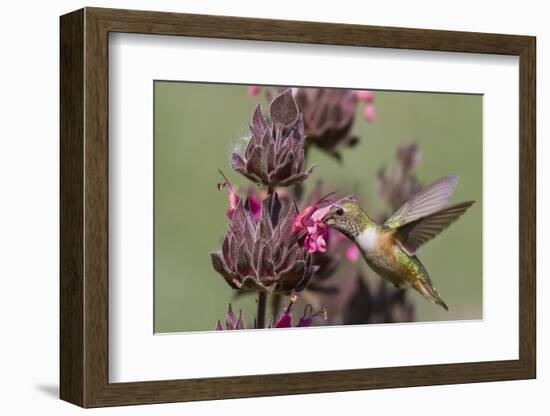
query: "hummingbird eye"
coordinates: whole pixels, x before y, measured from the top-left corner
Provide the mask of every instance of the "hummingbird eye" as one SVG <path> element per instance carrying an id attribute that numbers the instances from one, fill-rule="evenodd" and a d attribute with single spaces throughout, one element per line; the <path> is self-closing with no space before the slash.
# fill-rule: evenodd
<path id="1" fill-rule="evenodd" d="M 337 208 L 335 212 L 337 214 L 335 215 L 341 216 L 345 213 L 344 212 L 343 208 L 339 207 L 340 208 Z"/>

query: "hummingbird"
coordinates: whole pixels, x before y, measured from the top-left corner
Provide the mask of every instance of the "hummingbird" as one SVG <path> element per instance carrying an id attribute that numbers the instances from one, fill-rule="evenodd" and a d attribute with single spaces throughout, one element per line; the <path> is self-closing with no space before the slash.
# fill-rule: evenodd
<path id="1" fill-rule="evenodd" d="M 447 306 L 436 290 L 426 269 L 416 255 L 420 247 L 435 237 L 463 214 L 473 205 L 475 201 L 468 201 L 449 206 L 448 203 L 458 184 L 458 176 L 450 175 L 441 178 L 426 186 L 416 193 L 382 224 L 375 222 L 357 203 L 350 200 L 334 203 L 322 220 L 327 225 L 339 231 L 356 244 L 366 262 L 372 270 L 398 288 L 412 287 L 427 300 L 448 310 Z"/>

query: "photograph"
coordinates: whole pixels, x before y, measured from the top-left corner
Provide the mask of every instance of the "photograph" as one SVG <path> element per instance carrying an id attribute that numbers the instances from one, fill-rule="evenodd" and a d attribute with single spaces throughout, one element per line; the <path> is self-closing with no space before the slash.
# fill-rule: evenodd
<path id="1" fill-rule="evenodd" d="M 157 405 L 172 413 L 179 402 L 208 406 L 258 402 L 253 414 L 318 409 L 320 397 L 351 397 L 369 402 L 368 409 L 386 409 L 389 393 L 401 412 L 439 412 L 449 403 L 480 403 L 483 411 L 516 409 L 502 389 L 531 386 L 520 393 L 536 405 L 543 385 L 534 380 L 539 376 L 537 314 L 538 229 L 537 168 L 537 101 L 540 97 L 540 38 L 543 19 L 528 27 L 515 10 L 495 23 L 493 8 L 467 15 L 485 18 L 488 25 L 468 24 L 463 12 L 428 19 L 416 7 L 398 15 L 394 6 L 385 18 L 376 7 L 362 19 L 360 10 L 349 20 L 305 6 L 299 15 L 297 3 L 284 14 L 277 3 L 277 13 L 256 13 L 249 7 L 223 11 L 159 8 L 120 9 L 70 6 L 53 16 L 59 19 L 58 33 L 51 33 L 60 58 L 50 72 L 56 82 L 39 82 L 60 104 L 42 106 L 57 126 L 43 130 L 60 137 L 50 173 L 60 191 L 51 211 L 59 225 L 55 237 L 59 244 L 36 244 L 59 269 L 46 285 L 57 293 L 30 299 L 42 312 L 29 314 L 22 346 L 55 334 L 40 356 L 44 374 L 37 378 L 19 365 L 9 374 L 35 381 L 37 394 L 59 396 L 59 407 L 146 409 L 142 405 Z M 39 225 L 20 231 L 43 212 L 42 193 L 55 196 L 47 186 L 21 188 L 14 207 L 37 211 L 21 222 L 6 214 L 27 248 L 44 236 Z M 26 162 L 13 167 L 11 173 L 43 163 L 44 151 L 29 152 L 28 140 L 9 140 L 24 145 Z M 35 43 L 55 26 L 43 14 L 44 27 L 27 37 Z M 21 297 L 8 296 L 8 310 L 23 312 Z M 12 401 L 35 404 L 25 389 Z M 30 123 L 14 123 L 21 133 L 44 122 Z M 28 264 L 45 265 L 39 260 L 15 262 L 18 270 Z M 28 170 L 29 183 L 44 179 Z M 429 392 L 414 403 L 402 399 Z M 44 318 L 57 324 L 58 332 L 43 323 Z M 9 281 L 29 283 L 13 274 Z M 44 146 L 43 134 L 31 134 Z M 44 272 L 37 271 L 38 281 L 44 283 Z M 44 302 L 52 303 L 48 319 Z M 30 291 L 8 290 L 11 295 Z"/>
<path id="2" fill-rule="evenodd" d="M 154 80 L 154 333 L 300 328 L 320 328 L 328 326 L 483 320 L 483 254 L 482 250 L 483 172 L 483 95 L 421 91 L 401 91 L 313 86 L 250 85 Z"/>

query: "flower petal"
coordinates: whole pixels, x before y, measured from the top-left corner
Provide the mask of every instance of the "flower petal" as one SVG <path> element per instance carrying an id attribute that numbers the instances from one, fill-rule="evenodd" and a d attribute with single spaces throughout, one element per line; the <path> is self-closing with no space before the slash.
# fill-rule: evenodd
<path id="1" fill-rule="evenodd" d="M 231 165 L 234 170 L 245 169 L 245 162 L 239 154 L 235 152 L 233 152 L 230 157 Z"/>
<path id="2" fill-rule="evenodd" d="M 374 105 L 370 104 L 367 104 L 364 110 L 364 118 L 365 118 L 367 122 L 371 123 L 375 121 L 377 117 L 376 109 L 375 109 Z"/>
<path id="3" fill-rule="evenodd" d="M 245 241 L 242 241 L 239 247 L 239 251 L 236 266 L 236 271 L 242 276 L 256 275 L 252 262 L 251 254 L 248 249 Z"/>
<path id="4" fill-rule="evenodd" d="M 316 209 L 311 216 L 311 219 L 316 222 L 321 222 L 323 218 L 327 215 L 331 208 L 331 206 L 330 205 L 325 207 Z"/>
<path id="5" fill-rule="evenodd" d="M 238 285 L 235 280 L 238 280 L 238 276 L 234 273 L 233 273 L 227 268 L 220 252 L 211 253 L 211 259 L 213 267 L 218 273 L 222 275 L 228 284 L 234 289 L 238 289 Z"/>
<path id="6" fill-rule="evenodd" d="M 261 106 L 258 104 L 253 114 L 252 119 L 250 124 L 250 128 L 251 132 L 254 137 L 263 137 L 266 130 L 267 130 L 268 126 L 267 122 L 264 117 L 261 110 Z"/>
<path id="7" fill-rule="evenodd" d="M 277 286 L 277 290 L 285 293 L 295 289 L 298 284 L 303 278 L 306 267 L 306 263 L 302 260 L 298 260 L 287 269 L 279 274 L 279 278 Z"/>
<path id="8" fill-rule="evenodd" d="M 270 106 L 270 115 L 273 122 L 287 126 L 294 122 L 298 115 L 298 108 L 294 99 L 292 93 L 291 89 L 287 89 L 273 100 Z"/>
<path id="9" fill-rule="evenodd" d="M 289 151 L 286 156 L 283 162 L 269 175 L 269 179 L 274 183 L 276 183 L 287 178 L 293 174 L 293 167 L 295 159 L 295 154 L 293 151 Z"/>
<path id="10" fill-rule="evenodd" d="M 256 175 L 252 173 L 247 171 L 246 167 L 246 163 L 244 161 L 241 156 L 236 153 L 231 153 L 231 165 L 234 170 L 240 173 L 246 177 L 250 180 L 255 183 L 262 183 L 261 179 Z"/>
<path id="11" fill-rule="evenodd" d="M 231 304 L 229 304 L 228 309 L 228 311 L 226 317 L 226 328 L 228 329 L 232 329 L 236 326 L 237 320 L 237 318 L 233 312 Z"/>
<path id="12" fill-rule="evenodd" d="M 280 181 L 278 185 L 282 187 L 286 187 L 294 185 L 304 181 L 304 180 L 308 178 L 309 174 L 307 173 L 302 173 L 298 174 L 295 174 L 290 176 L 285 179 Z"/>
<path id="13" fill-rule="evenodd" d="M 267 291 L 267 287 L 253 277 L 252 276 L 249 276 L 245 277 L 240 285 L 240 289 L 243 290 L 248 290 L 260 292 L 265 292 Z"/>
<path id="14" fill-rule="evenodd" d="M 252 97 L 253 96 L 257 96 L 259 93 L 261 89 L 261 87 L 259 86 L 248 86 L 247 89 L 247 95 Z"/>
<path id="15" fill-rule="evenodd" d="M 318 234 L 316 240 L 316 251 L 323 253 L 326 251 L 326 241 L 323 235 L 322 234 Z"/>
<path id="16" fill-rule="evenodd" d="M 274 327 L 277 328 L 289 328 L 292 326 L 291 323 L 291 315 L 285 311 L 279 320 L 276 322 Z"/>
<path id="17" fill-rule="evenodd" d="M 255 146 L 253 149 L 249 158 L 246 162 L 246 168 L 247 172 L 251 173 L 262 179 L 267 176 L 264 167 L 263 159 L 262 154 L 262 150 L 259 146 Z"/>
<path id="18" fill-rule="evenodd" d="M 348 247 L 345 252 L 345 256 L 347 260 L 351 262 L 355 262 L 359 259 L 360 253 L 358 247 L 354 244 Z"/>
<path id="19" fill-rule="evenodd" d="M 247 199 L 248 208 L 255 222 L 259 220 L 261 212 L 261 202 L 259 198 L 251 192 L 249 192 Z"/>

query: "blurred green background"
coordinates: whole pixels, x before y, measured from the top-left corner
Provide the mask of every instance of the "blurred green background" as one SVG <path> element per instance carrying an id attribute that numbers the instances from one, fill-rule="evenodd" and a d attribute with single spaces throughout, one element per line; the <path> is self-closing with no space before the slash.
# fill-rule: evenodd
<path id="1" fill-rule="evenodd" d="M 235 310 L 241 309 L 250 322 L 255 314 L 255 297 L 250 295 L 234 300 L 232 291 L 221 276 L 212 269 L 209 252 L 218 250 L 228 224 L 225 212 L 228 206 L 227 191 L 218 192 L 216 184 L 222 180 L 217 169 L 222 169 L 232 182 L 247 190 L 249 183 L 229 167 L 229 152 L 236 147 L 242 148 L 248 135 L 248 123 L 253 110 L 259 102 L 266 111 L 267 104 L 262 93 L 256 97 L 247 97 L 246 86 L 156 81 L 154 85 L 155 107 L 155 295 L 155 332 L 179 332 L 214 329 L 217 320 L 225 317 L 228 302 L 232 302 Z M 427 302 L 414 292 L 408 296 L 415 301 L 417 321 L 482 319 L 482 95 L 375 91 L 376 122 L 369 124 L 358 113 L 353 132 L 361 138 L 360 144 L 352 149 L 344 149 L 342 165 L 314 148 L 308 156 L 309 162 L 318 165 L 312 177 L 307 183 L 311 188 L 318 178 L 323 178 L 327 190 L 356 189 L 359 197 L 377 210 L 383 207 L 377 196 L 376 172 L 382 165 L 393 166 L 396 148 L 401 144 L 416 141 L 422 153 L 422 160 L 417 170 L 420 181 L 427 183 L 452 172 L 460 176 L 460 182 L 452 202 L 476 199 L 476 204 L 455 224 L 424 247 L 419 256 L 429 272 L 439 292 L 450 307 L 449 312 Z"/>

